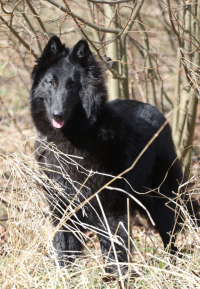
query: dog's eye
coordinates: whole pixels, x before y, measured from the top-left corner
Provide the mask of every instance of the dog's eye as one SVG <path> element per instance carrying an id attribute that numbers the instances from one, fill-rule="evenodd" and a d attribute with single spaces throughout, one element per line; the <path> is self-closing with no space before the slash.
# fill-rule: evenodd
<path id="1" fill-rule="evenodd" d="M 49 82 L 53 87 L 55 84 L 54 80 L 50 80 Z"/>

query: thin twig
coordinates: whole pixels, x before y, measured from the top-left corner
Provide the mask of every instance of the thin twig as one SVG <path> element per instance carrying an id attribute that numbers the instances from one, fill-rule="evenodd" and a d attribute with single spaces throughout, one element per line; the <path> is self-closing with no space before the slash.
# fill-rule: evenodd
<path id="1" fill-rule="evenodd" d="M 132 9 L 134 9 L 132 14 L 130 18 L 131 18 L 125 30 L 126 36 L 129 31 L 130 31 L 133 24 L 139 14 L 141 8 L 144 2 L 144 0 L 139 0 L 139 2 L 135 1 Z M 130 8 L 129 6 L 128 8 Z"/>
<path id="2" fill-rule="evenodd" d="M 199 25 L 200 23 L 200 22 L 193 12 L 189 9 L 189 5 L 185 3 L 185 0 L 182 0 L 183 4 L 184 2 L 185 7 L 187 7 L 187 10 L 192 14 L 194 18 L 197 22 Z M 195 4 L 195 3 L 194 2 L 194 4 Z M 197 5 L 198 5 L 198 4 L 197 3 Z"/>
<path id="3" fill-rule="evenodd" d="M 180 48 L 180 52 L 181 50 L 184 54 L 185 55 L 191 55 L 197 51 L 200 47 L 199 45 L 198 47 L 193 50 L 194 51 L 186 52 L 185 53 L 184 48 Z"/>
<path id="4" fill-rule="evenodd" d="M 155 74 L 151 59 L 149 44 L 149 40 L 148 35 L 143 25 L 139 13 L 138 15 L 138 26 L 143 33 L 144 31 L 143 44 L 143 45 L 145 49 L 145 56 L 146 60 L 145 60 L 147 68 L 147 75 L 149 79 L 150 83 L 149 85 L 150 87 L 150 99 L 149 99 L 151 104 L 157 107 L 156 94 L 155 86 L 154 81 Z"/>
<path id="5" fill-rule="evenodd" d="M 95 4 L 97 3 L 101 4 L 99 3 L 104 4 L 109 4 L 113 5 L 123 3 L 133 1 L 131 0 L 120 0 L 110 1 L 96 0 L 88 0 L 88 2 L 91 2 Z"/>
<path id="6" fill-rule="evenodd" d="M 42 52 L 42 48 L 39 40 L 37 36 L 37 34 L 33 26 L 27 16 L 25 12 L 24 14 L 19 8 L 18 11 L 20 11 L 22 15 L 29 27 L 33 34 L 35 35 L 39 51 L 40 51 L 41 54 Z M 24 28 L 27 29 L 27 28 L 24 24 Z M 34 36 L 33 37 L 34 39 Z"/>
<path id="7" fill-rule="evenodd" d="M 182 40 L 180 36 L 180 34 L 176 29 L 172 18 L 172 14 L 171 9 L 170 0 L 167 0 L 168 10 L 171 26 L 174 33 L 177 37 L 179 45 L 179 48 L 183 47 L 182 46 Z M 189 73 L 187 67 L 185 63 L 183 61 L 183 65 L 185 72 L 186 77 L 188 81 L 189 84 L 190 82 L 190 80 L 188 76 Z M 182 51 L 180 49 L 181 57 L 184 58 L 184 55 Z"/>
<path id="8" fill-rule="evenodd" d="M 71 11 L 70 15 L 75 19 L 77 19 L 83 23 L 87 26 L 91 27 L 99 31 L 103 32 L 116 33 L 120 33 L 121 31 L 121 29 L 114 28 L 116 29 L 101 27 L 103 26 L 99 26 L 95 24 L 88 22 L 89 21 L 80 16 L 76 14 Z M 67 13 L 67 9 L 62 6 L 54 1 L 52 0 L 47 0 L 47 2 L 48 2 L 60 9 L 62 11 L 66 13 Z"/>
<path id="9" fill-rule="evenodd" d="M 174 14 L 174 18 L 177 22 L 179 26 L 180 28 L 181 26 L 181 28 L 184 32 L 190 36 L 190 38 L 192 38 L 199 44 L 200 44 L 199 42 L 194 35 L 193 35 L 187 30 L 183 27 L 175 16 Z M 189 41 L 188 42 L 190 41 L 198 50 L 199 45 L 198 45 L 196 46 L 193 41 L 189 40 L 185 37 L 185 38 L 182 39 Z M 183 52 L 184 54 L 184 51 Z"/>
<path id="10" fill-rule="evenodd" d="M 12 9 L 12 11 L 10 12 L 5 9 L 3 4 L 1 0 L 0 3 L 1 1 L 1 7 L 4 13 L 10 15 L 11 16 L 10 21 L 10 26 L 12 26 L 12 22 L 14 15 L 14 11 L 15 9 L 22 0 L 19 0 L 14 6 Z"/>
<path id="11" fill-rule="evenodd" d="M 9 28 L 12 33 L 19 41 L 34 57 L 36 59 L 38 59 L 38 57 L 34 50 L 31 47 L 28 43 L 24 41 L 24 40 L 19 34 L 12 26 L 8 25 L 7 21 L 1 16 L 0 15 L 0 20 Z"/>
<path id="12" fill-rule="evenodd" d="M 105 62 L 99 51 L 100 50 L 96 48 L 96 47 L 90 40 L 79 23 L 76 18 L 71 11 L 70 7 L 68 5 L 65 0 L 63 0 L 64 3 L 66 7 L 66 13 L 67 13 L 72 16 L 73 19 L 77 25 L 84 36 L 91 45 L 95 50 L 97 52 L 98 56 L 102 62 L 104 62 L 108 70 L 112 73 L 114 78 L 121 79 L 123 78 L 121 76 L 116 74 L 111 68 L 110 70 L 109 63 Z"/>
<path id="13" fill-rule="evenodd" d="M 30 9 L 36 18 L 40 26 L 44 33 L 44 34 L 47 38 L 48 39 L 49 39 L 48 32 L 47 32 L 45 27 L 42 21 L 41 20 L 40 16 L 38 15 L 35 9 L 29 0 L 26 0 L 26 2 L 28 5 Z"/>

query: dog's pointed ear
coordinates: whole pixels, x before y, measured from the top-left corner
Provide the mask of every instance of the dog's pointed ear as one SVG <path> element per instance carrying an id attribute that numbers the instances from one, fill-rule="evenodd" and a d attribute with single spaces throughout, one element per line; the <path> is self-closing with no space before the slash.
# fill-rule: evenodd
<path id="1" fill-rule="evenodd" d="M 34 79 L 38 71 L 46 68 L 49 64 L 50 63 L 55 60 L 58 56 L 63 54 L 66 55 L 68 54 L 69 50 L 68 48 L 65 48 L 65 45 L 61 43 L 60 39 L 56 36 L 52 36 L 45 47 L 41 56 L 36 62 L 37 63 L 34 67 L 32 73 L 32 79 Z"/>
<path id="2" fill-rule="evenodd" d="M 44 49 L 41 57 L 40 60 L 41 64 L 43 62 L 45 63 L 53 61 L 57 56 L 63 53 L 65 49 L 65 45 L 62 44 L 60 40 L 57 36 L 52 36 L 48 42 Z"/>
<path id="3" fill-rule="evenodd" d="M 87 60 L 92 57 L 92 53 L 90 49 L 87 41 L 83 39 L 77 42 L 77 43 L 72 49 L 70 56 L 71 60 L 78 62 L 83 62 Z"/>

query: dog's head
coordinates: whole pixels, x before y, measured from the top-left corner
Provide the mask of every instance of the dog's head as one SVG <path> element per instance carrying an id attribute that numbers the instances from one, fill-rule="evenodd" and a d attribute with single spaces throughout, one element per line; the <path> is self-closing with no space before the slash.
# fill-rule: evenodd
<path id="1" fill-rule="evenodd" d="M 70 120 L 76 117 L 84 117 L 92 124 L 96 121 L 102 104 L 106 101 L 107 95 L 103 77 L 102 76 L 101 70 L 92 53 L 86 40 L 81 40 L 72 48 L 65 48 L 58 37 L 53 36 L 47 44 L 32 73 L 31 101 L 31 108 L 33 119 L 36 122 L 38 118 L 42 118 L 46 121 L 51 122 L 52 128 L 60 129 L 65 127 Z M 40 129 L 41 124 L 39 128 L 36 124 L 37 128 Z"/>

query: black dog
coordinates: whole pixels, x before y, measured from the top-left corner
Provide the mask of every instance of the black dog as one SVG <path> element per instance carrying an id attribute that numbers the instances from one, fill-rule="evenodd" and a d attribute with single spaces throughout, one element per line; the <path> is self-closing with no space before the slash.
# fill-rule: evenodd
<path id="1" fill-rule="evenodd" d="M 126 100 L 107 101 L 107 90 L 100 66 L 95 59 L 89 48 L 88 44 L 85 40 L 81 40 L 71 49 L 65 48 L 57 36 L 52 36 L 32 72 L 32 82 L 30 102 L 33 121 L 41 137 L 46 139 L 46 143 L 52 143 L 63 155 L 59 158 L 58 153 L 48 149 L 38 149 L 42 146 L 40 141 L 35 142 L 39 153 L 37 157 L 48 177 L 56 181 L 65 191 L 66 198 L 54 192 L 57 197 L 57 203 L 56 207 L 51 206 L 57 219 L 56 226 L 72 200 L 82 202 L 91 196 L 110 180 L 131 166 L 142 150 L 165 122 L 164 116 L 153 106 L 136 101 Z M 170 244 L 170 233 L 177 231 L 173 201 L 166 206 L 167 202 L 176 196 L 173 192 L 178 192 L 178 186 L 183 180 L 181 168 L 176 155 L 169 125 L 167 124 L 141 157 L 132 170 L 116 180 L 111 184 L 112 188 L 105 188 L 82 209 L 78 210 L 56 234 L 54 238 L 54 244 L 58 253 L 59 261 L 61 266 L 73 261 L 81 250 L 82 246 L 80 235 L 77 230 L 83 232 L 89 228 L 93 229 L 98 233 L 102 252 L 106 261 L 115 261 L 116 256 L 119 262 L 127 262 L 127 249 L 128 244 L 127 229 L 127 198 L 130 198 L 130 212 L 132 216 L 137 209 L 144 214 L 144 209 L 124 192 L 127 192 L 143 204 L 149 212 L 163 241 L 165 248 Z M 105 214 L 111 233 L 115 233 L 117 228 L 118 241 L 114 242 L 115 252 L 109 237 L 105 232 L 106 224 L 104 214 Z M 92 173 L 83 187 L 81 187 L 87 177 L 82 168 L 100 173 Z M 76 165 L 68 159 L 67 155 L 79 157 Z M 174 240 L 172 236 L 171 251 L 175 251 Z M 81 189 L 79 193 L 74 186 L 75 182 Z M 113 268 L 109 265 L 106 270 L 111 273 Z"/>

